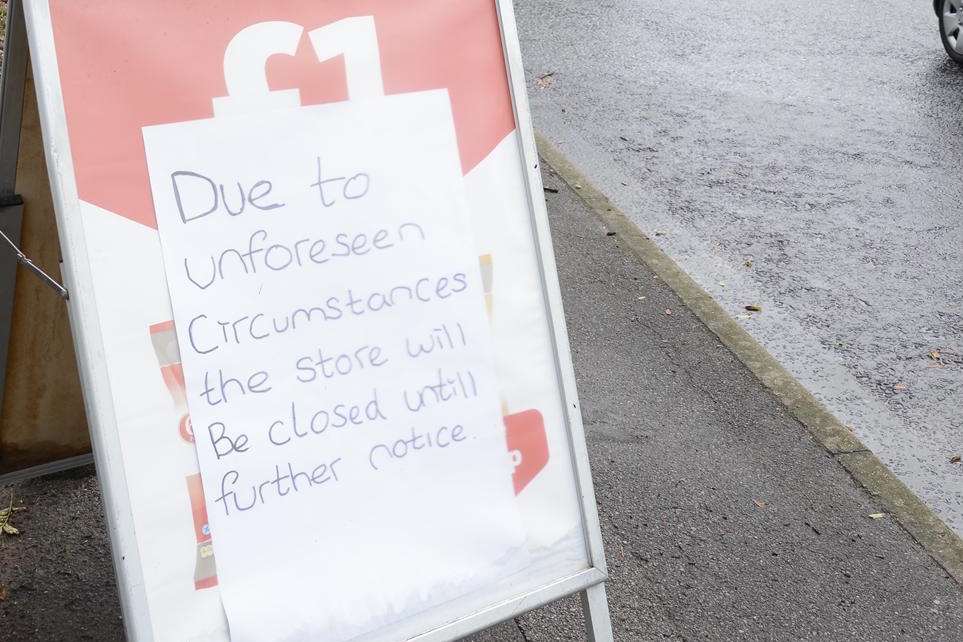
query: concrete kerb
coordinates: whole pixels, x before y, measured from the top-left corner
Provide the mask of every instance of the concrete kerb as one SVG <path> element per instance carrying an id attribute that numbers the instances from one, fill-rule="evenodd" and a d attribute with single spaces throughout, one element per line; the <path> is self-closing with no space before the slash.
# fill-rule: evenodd
<path id="1" fill-rule="evenodd" d="M 536 135 L 539 152 L 544 162 L 579 195 L 586 204 L 602 221 L 637 257 L 654 271 L 722 342 L 776 397 L 849 474 L 863 488 L 878 500 L 887 513 L 963 588 L 963 540 L 948 527 L 867 448 L 787 371 L 733 318 L 600 191 L 559 151 L 541 135 Z"/>

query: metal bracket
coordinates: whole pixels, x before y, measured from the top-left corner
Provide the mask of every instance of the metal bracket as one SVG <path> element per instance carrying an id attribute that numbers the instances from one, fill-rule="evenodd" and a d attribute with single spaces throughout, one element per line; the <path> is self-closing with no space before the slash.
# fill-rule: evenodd
<path id="1" fill-rule="evenodd" d="M 49 275 L 27 257 L 10 237 L 0 229 L 0 240 L 4 241 L 15 254 L 17 262 L 35 274 L 50 287 L 56 291 L 59 296 L 66 300 L 69 299 L 68 291 L 55 279 Z M 7 207 L 0 207 L 0 218 L 4 215 L 3 211 Z M 23 207 L 21 205 L 14 207 Z"/>

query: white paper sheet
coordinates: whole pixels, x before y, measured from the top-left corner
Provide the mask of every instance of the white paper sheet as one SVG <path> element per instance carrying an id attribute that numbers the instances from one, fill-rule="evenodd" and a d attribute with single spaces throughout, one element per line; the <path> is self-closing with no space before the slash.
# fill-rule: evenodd
<path id="1" fill-rule="evenodd" d="M 144 128 L 145 145 L 225 609 L 234 640 L 303 639 L 343 640 L 381 629 L 412 614 L 475 590 L 520 568 L 524 538 L 513 496 L 477 255 L 473 245 L 447 93 L 436 91 L 358 102 L 283 110 L 251 117 L 225 117 Z"/>

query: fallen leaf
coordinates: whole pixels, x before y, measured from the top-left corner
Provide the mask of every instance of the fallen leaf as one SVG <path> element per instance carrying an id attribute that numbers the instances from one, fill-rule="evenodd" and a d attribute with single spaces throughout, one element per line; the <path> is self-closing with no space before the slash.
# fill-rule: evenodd
<path id="1" fill-rule="evenodd" d="M 0 585 L 0 601 L 5 601 L 9 596 L 9 592 L 8 588 L 4 585 Z"/>
<path id="2" fill-rule="evenodd" d="M 750 312 L 762 312 L 762 307 L 758 305 L 752 304 L 745 306 L 745 309 Z"/>
<path id="3" fill-rule="evenodd" d="M 930 352 L 928 356 L 933 360 L 936 361 L 940 360 L 942 356 L 941 352 L 939 350 L 935 350 Z"/>
<path id="4" fill-rule="evenodd" d="M 894 385 L 893 388 L 894 391 L 903 391 L 908 389 L 908 385 L 904 383 L 901 382 Z"/>
<path id="5" fill-rule="evenodd" d="M 868 517 L 874 520 L 877 520 L 882 519 L 885 517 L 885 513 L 872 513 L 874 514 L 869 514 Z"/>
<path id="6" fill-rule="evenodd" d="M 950 463 L 955 464 L 959 464 L 963 458 L 961 458 L 961 455 L 955 455 L 950 458 Z"/>
<path id="7" fill-rule="evenodd" d="M 758 508 L 762 509 L 766 508 L 767 505 L 765 501 L 758 499 L 753 499 L 753 501 Z"/>
<path id="8" fill-rule="evenodd" d="M 556 72 L 549 72 L 538 77 L 535 81 L 536 86 L 541 89 L 545 89 L 550 87 L 556 82 L 554 77 Z"/>
<path id="9" fill-rule="evenodd" d="M 24 507 L 15 507 L 12 493 L 11 495 L 10 502 L 7 508 L 0 509 L 0 534 L 9 535 L 19 535 L 19 530 L 9 523 L 14 512 L 21 510 L 24 510 Z"/>

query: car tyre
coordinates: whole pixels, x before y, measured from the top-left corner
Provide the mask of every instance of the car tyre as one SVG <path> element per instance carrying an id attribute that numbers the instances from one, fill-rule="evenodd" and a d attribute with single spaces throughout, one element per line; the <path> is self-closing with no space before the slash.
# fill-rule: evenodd
<path id="1" fill-rule="evenodd" d="M 936 5 L 939 23 L 939 30 L 942 43 L 948 56 L 959 65 L 963 67 L 963 0 L 938 0 Z"/>

